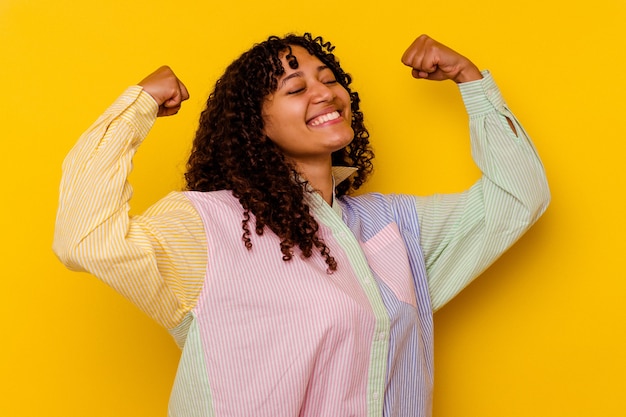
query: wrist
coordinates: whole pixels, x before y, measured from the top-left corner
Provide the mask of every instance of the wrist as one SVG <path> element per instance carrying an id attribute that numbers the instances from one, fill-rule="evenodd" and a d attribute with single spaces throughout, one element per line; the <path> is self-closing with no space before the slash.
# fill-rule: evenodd
<path id="1" fill-rule="evenodd" d="M 453 80 L 458 84 L 479 80 L 483 78 L 483 76 L 478 68 L 473 64 L 471 64 L 467 67 L 462 69 Z"/>

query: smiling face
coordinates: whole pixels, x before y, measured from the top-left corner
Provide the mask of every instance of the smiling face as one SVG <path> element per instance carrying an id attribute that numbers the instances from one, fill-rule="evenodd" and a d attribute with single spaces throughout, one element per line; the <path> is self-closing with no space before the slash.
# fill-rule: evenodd
<path id="1" fill-rule="evenodd" d="M 298 67 L 293 70 L 287 61 L 287 51 L 281 58 L 285 72 L 278 80 L 277 90 L 265 99 L 262 108 L 265 135 L 281 149 L 285 156 L 297 165 L 316 163 L 330 164 L 332 153 L 346 146 L 352 141 L 354 134 L 351 126 L 352 118 L 349 92 L 336 80 L 334 73 L 317 58 L 300 46 L 292 46 L 292 54 L 297 59 Z"/>

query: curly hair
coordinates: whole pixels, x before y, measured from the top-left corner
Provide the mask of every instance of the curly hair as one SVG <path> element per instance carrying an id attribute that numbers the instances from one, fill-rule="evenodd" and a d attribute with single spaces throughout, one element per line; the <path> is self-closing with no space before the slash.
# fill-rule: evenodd
<path id="1" fill-rule="evenodd" d="M 272 36 L 262 43 L 256 44 L 228 66 L 223 76 L 217 81 L 202 113 L 185 174 L 188 190 L 201 191 L 231 190 L 244 209 L 242 224 L 244 246 L 252 248 L 250 224 L 253 215 L 256 235 L 262 235 L 266 226 L 281 239 L 280 250 L 284 261 L 292 259 L 294 246 L 298 247 L 304 257 L 310 257 L 315 246 L 324 258 L 330 273 L 336 270 L 337 264 L 323 240 L 318 235 L 319 226 L 305 200 L 305 194 L 312 191 L 307 181 L 298 173 L 294 164 L 288 161 L 276 145 L 265 135 L 262 108 L 265 99 L 277 89 L 278 79 L 285 72 L 281 60 L 283 54 L 292 69 L 298 68 L 298 63 L 291 50 L 291 46 L 301 46 L 331 69 L 337 80 L 348 92 L 351 99 L 353 139 L 350 144 L 332 154 L 332 165 L 337 166 L 350 166 L 359 169 L 354 175 L 337 185 L 335 191 L 337 196 L 345 195 L 359 188 L 371 173 L 373 153 L 369 145 L 369 134 L 363 123 L 363 115 L 359 108 L 359 94 L 350 90 L 351 76 L 343 71 L 333 53 L 334 47 L 320 37 L 314 38 L 308 32 L 302 36 L 290 34 L 282 38 Z"/>

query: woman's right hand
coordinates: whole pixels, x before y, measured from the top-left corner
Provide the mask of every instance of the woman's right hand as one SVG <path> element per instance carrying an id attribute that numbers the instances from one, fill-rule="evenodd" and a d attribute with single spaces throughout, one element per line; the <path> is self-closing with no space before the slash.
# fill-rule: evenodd
<path id="1" fill-rule="evenodd" d="M 152 96 L 159 106 L 158 117 L 174 115 L 180 110 L 183 101 L 189 99 L 189 94 L 185 86 L 168 66 L 162 66 L 142 80 L 138 85 L 142 86 L 145 91 Z"/>

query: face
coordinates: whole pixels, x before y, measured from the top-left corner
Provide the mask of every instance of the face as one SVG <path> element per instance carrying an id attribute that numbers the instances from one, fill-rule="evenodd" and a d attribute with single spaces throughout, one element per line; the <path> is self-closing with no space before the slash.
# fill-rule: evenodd
<path id="1" fill-rule="evenodd" d="M 295 70 L 289 67 L 284 55 L 281 59 L 286 72 L 278 79 L 278 89 L 266 98 L 262 108 L 265 134 L 281 149 L 287 158 L 298 164 L 324 163 L 330 165 L 331 153 L 348 145 L 352 140 L 354 135 L 351 125 L 352 116 L 349 93 L 337 81 L 332 71 L 316 57 L 311 55 L 303 47 L 293 46 L 292 53 L 296 58 L 299 65 Z"/>

